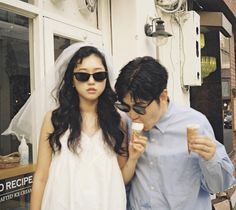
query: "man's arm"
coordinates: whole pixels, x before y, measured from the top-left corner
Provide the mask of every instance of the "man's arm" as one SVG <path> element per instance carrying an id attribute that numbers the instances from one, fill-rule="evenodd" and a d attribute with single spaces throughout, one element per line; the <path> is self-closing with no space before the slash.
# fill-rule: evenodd
<path id="1" fill-rule="evenodd" d="M 223 145 L 219 142 L 215 140 L 213 129 L 207 119 L 205 119 L 203 134 L 205 136 L 200 136 L 194 139 L 192 145 L 190 145 L 191 151 L 196 152 L 199 156 L 199 164 L 202 171 L 202 175 L 201 180 L 202 186 L 207 192 L 214 193 L 218 192 L 223 191 L 231 186 L 235 183 L 235 179 L 233 175 L 234 167 L 230 159 L 227 154 Z"/>

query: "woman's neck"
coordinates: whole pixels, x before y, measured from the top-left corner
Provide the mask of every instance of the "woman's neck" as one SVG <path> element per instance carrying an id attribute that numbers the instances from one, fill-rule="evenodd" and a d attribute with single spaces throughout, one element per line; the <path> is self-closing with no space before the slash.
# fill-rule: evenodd
<path id="1" fill-rule="evenodd" d="M 93 111 L 89 112 L 91 111 L 83 111 L 85 112 L 81 112 L 82 120 L 81 130 L 89 136 L 91 136 L 100 128 L 98 120 L 97 113 Z"/>
<path id="2" fill-rule="evenodd" d="M 100 128 L 98 120 L 97 111 L 97 100 L 95 101 L 82 100 L 84 99 L 80 100 L 80 110 L 82 119 L 82 123 L 81 127 L 82 131 L 86 133 L 88 136 L 92 135 Z"/>
<path id="3" fill-rule="evenodd" d="M 80 103 L 80 109 L 81 113 L 97 113 L 97 105 L 98 101 L 96 100 L 97 101 L 93 101 L 81 100 Z"/>

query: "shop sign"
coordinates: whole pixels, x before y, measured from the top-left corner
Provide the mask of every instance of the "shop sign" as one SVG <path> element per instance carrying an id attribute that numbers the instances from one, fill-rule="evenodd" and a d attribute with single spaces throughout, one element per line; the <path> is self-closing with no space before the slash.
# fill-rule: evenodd
<path id="1" fill-rule="evenodd" d="M 27 195 L 31 193 L 31 191 L 33 180 L 33 173 L 29 173 L 24 175 L 23 175 L 0 180 L 0 203 L 17 198 L 23 196 Z"/>

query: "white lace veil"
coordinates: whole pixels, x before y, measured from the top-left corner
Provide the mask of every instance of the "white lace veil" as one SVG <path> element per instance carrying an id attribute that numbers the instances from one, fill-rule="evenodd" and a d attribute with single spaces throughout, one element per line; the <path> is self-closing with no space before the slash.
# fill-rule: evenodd
<path id="1" fill-rule="evenodd" d="M 116 80 L 118 73 L 112 69 L 112 58 L 109 53 L 105 52 L 102 48 L 89 43 L 80 42 L 71 45 L 64 50 L 57 59 L 55 63 L 53 71 L 50 71 L 40 83 L 38 87 L 37 86 L 22 108 L 18 112 L 11 121 L 8 128 L 1 134 L 4 135 L 15 134 L 20 141 L 20 135 L 24 135 L 28 142 L 31 143 L 38 142 L 34 139 L 38 139 L 40 127 L 42 123 L 45 113 L 50 110 L 55 109 L 57 105 L 51 94 L 53 89 L 58 89 L 62 80 L 68 64 L 71 59 L 75 53 L 82 47 L 87 46 L 92 46 L 97 48 L 104 56 L 107 64 L 109 80 L 112 88 L 114 89 L 115 80 Z"/>

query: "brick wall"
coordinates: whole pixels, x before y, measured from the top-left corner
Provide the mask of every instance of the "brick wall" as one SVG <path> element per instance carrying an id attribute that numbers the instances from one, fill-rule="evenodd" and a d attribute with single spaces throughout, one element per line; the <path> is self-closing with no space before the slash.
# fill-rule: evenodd
<path id="1" fill-rule="evenodd" d="M 230 9 L 235 16 L 236 16 L 236 4 L 235 0 L 223 0 L 228 7 L 229 9 L 230 7 Z"/>
<path id="2" fill-rule="evenodd" d="M 235 88 L 236 88 L 235 72 L 235 45 L 234 38 L 235 34 L 234 36 L 235 33 L 233 33 L 231 38 L 230 39 L 230 59 L 231 75 L 231 82 L 232 86 L 230 87 Z"/>

